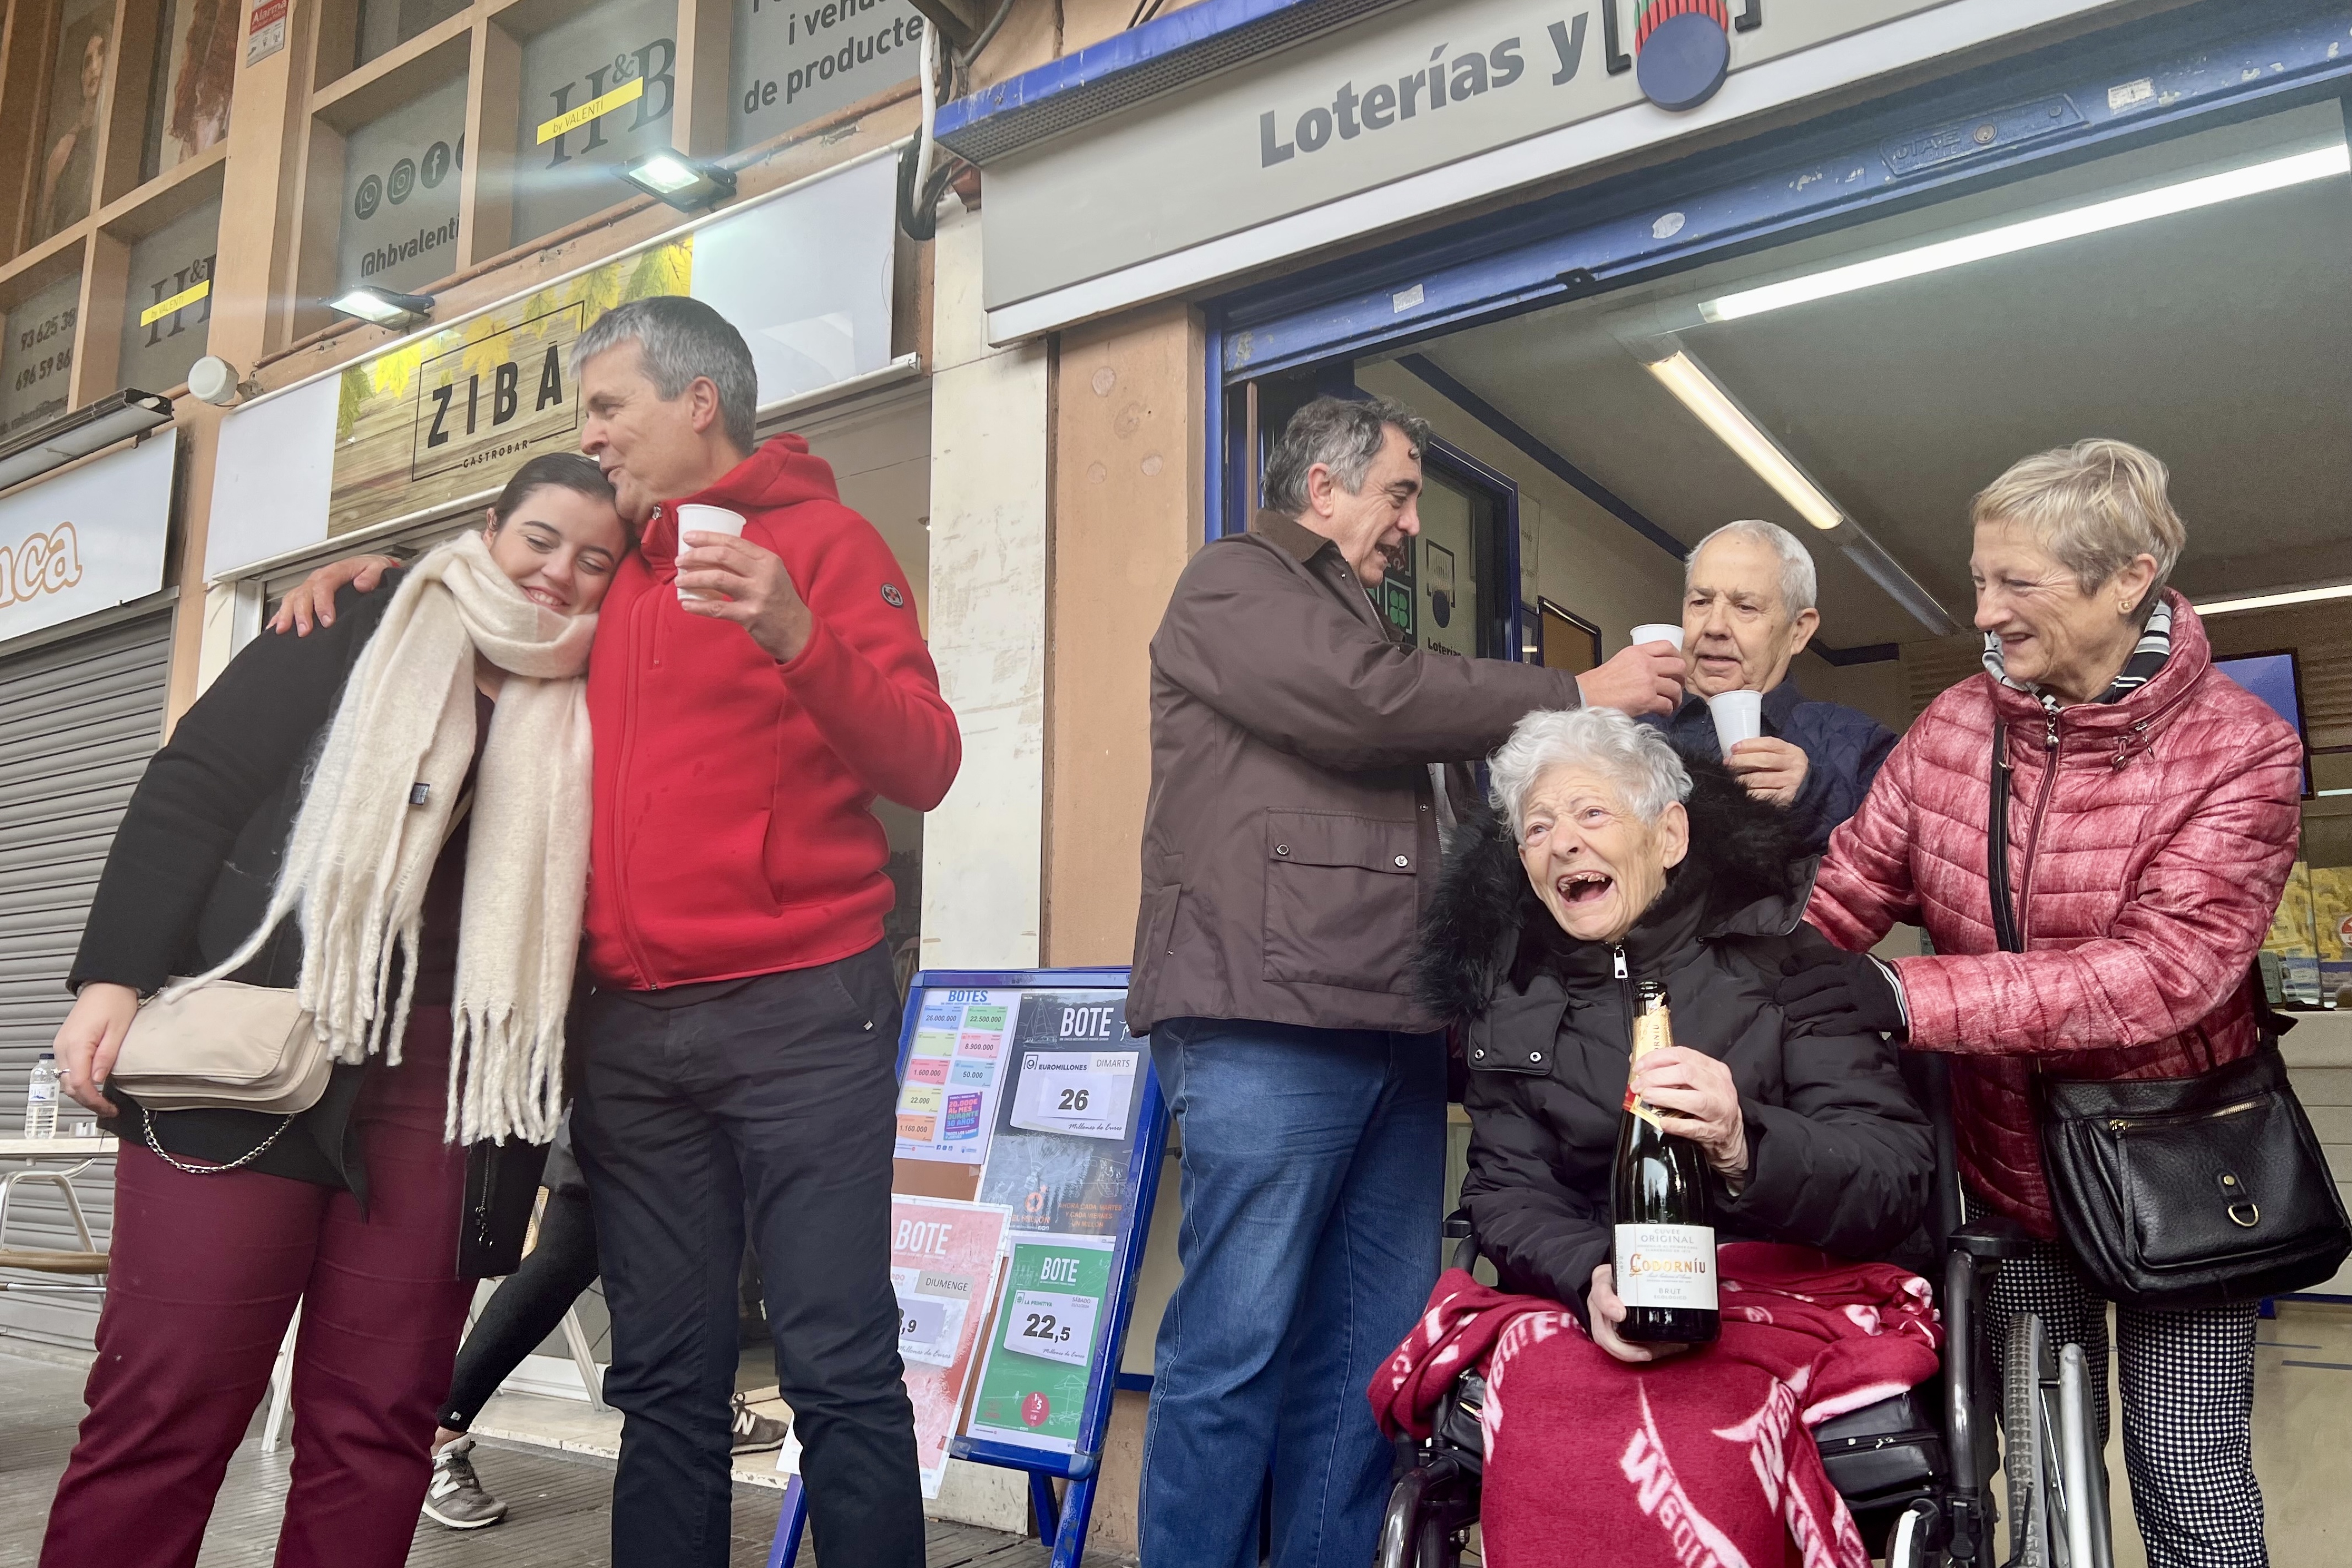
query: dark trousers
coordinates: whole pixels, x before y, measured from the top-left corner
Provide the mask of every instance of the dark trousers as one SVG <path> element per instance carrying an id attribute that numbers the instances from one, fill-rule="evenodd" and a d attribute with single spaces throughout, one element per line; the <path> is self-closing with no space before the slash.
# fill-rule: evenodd
<path id="1" fill-rule="evenodd" d="M 450 1389 L 437 1419 L 441 1427 L 462 1433 L 509 1374 L 562 1321 L 565 1312 L 598 1276 L 599 1265 L 593 1222 L 585 1191 L 554 1186 L 549 1190 L 534 1244 L 515 1272 L 501 1281 L 477 1318 L 457 1355 Z"/>
<path id="2" fill-rule="evenodd" d="M 79 1439 L 49 1514 L 42 1568 L 183 1568 L 194 1563 L 227 1463 L 255 1414 L 296 1301 L 303 1306 L 293 1371 L 291 1484 L 275 1562 L 282 1568 L 395 1568 L 405 1561 L 430 1476 L 429 1443 L 474 1283 L 455 1274 L 466 1152 L 442 1142 L 450 1022 L 446 1008 L 413 1012 L 400 1068 L 372 1072 L 353 1114 L 370 1174 L 371 1205 L 363 1216 L 349 1193 L 249 1170 L 189 1175 L 131 1143 L 118 1153 L 110 1272 Z"/>
<path id="3" fill-rule="evenodd" d="M 816 1554 L 825 1568 L 920 1568 L 925 1537 L 912 1414 L 897 1351 L 898 1312 L 889 1276 L 888 1226 L 899 1005 L 883 947 L 831 964 L 762 976 L 736 990 L 682 1006 L 654 1006 L 620 994 L 593 994 L 581 1018 L 573 1141 L 593 1201 L 614 1344 L 604 1396 L 625 1415 L 611 1519 L 614 1568 L 720 1568 L 728 1562 L 731 1495 L 729 1410 L 738 1357 L 737 1280 L 748 1215 L 763 1278 L 781 1393 L 793 1410 Z"/>

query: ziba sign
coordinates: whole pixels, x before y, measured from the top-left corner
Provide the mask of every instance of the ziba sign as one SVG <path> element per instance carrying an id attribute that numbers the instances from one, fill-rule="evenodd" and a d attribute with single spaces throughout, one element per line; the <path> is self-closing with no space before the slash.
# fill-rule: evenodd
<path id="1" fill-rule="evenodd" d="M 352 365 L 341 373 L 329 522 L 331 535 L 490 491 L 527 456 L 577 447 L 580 411 L 570 353 L 580 334 L 604 310 L 630 300 L 689 291 L 694 242 L 691 235 L 616 260 L 559 285 L 539 290 Z"/>
<path id="2" fill-rule="evenodd" d="M 570 349 L 584 329 L 586 307 L 575 301 L 423 362 L 416 384 L 416 402 L 412 428 L 411 478 L 417 479 L 522 457 L 533 444 L 553 440 L 572 445 L 579 423 L 569 361 Z"/>

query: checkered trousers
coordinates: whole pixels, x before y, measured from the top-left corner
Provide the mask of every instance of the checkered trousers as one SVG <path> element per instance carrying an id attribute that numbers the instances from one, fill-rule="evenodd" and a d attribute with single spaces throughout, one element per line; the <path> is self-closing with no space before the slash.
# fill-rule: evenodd
<path id="1" fill-rule="evenodd" d="M 2256 1306 L 2251 1303 L 2175 1313 L 2115 1307 L 2125 1458 L 2135 1512 L 2150 1568 L 2268 1568 L 2263 1504 L 2252 1461 L 2251 1433 Z M 2107 1305 L 2056 1242 L 2042 1242 L 2002 1266 L 1991 1292 L 1991 1332 L 1995 1357 L 2003 1356 L 2010 1317 L 2031 1310 L 2043 1319 L 2053 1347 L 2071 1342 L 2084 1347 L 2102 1447 L 2109 1431 Z"/>

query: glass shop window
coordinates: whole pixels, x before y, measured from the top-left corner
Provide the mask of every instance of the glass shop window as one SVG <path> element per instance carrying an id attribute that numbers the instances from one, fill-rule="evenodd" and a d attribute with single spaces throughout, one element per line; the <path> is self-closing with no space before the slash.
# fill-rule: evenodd
<path id="1" fill-rule="evenodd" d="M 676 102 L 676 0 L 607 0 L 522 42 L 520 127 L 512 181 L 513 243 L 524 243 L 610 207 L 633 194 L 616 172 L 626 161 L 669 146 Z"/>
<path id="2" fill-rule="evenodd" d="M 24 299 L 0 320 L 5 341 L 0 341 L 0 441 L 68 409 L 80 285 L 79 274 L 67 275 Z"/>
<path id="3" fill-rule="evenodd" d="M 61 8 L 55 51 L 51 64 L 31 233 L 36 243 L 87 217 L 93 202 L 105 78 L 114 41 L 115 5 L 109 0 L 67 0 Z"/>
<path id="4" fill-rule="evenodd" d="M 729 146 L 737 151 L 765 142 L 793 128 L 918 78 L 925 22 L 909 0 L 828 0 L 814 6 L 805 0 L 734 0 Z"/>
<path id="5" fill-rule="evenodd" d="M 467 10 L 470 0 L 358 0 L 356 63 L 364 65 L 444 21 Z"/>
<path id="6" fill-rule="evenodd" d="M 163 0 L 151 76 L 141 176 L 143 184 L 226 139 L 243 11 L 237 0 Z"/>
<path id="7" fill-rule="evenodd" d="M 129 261 L 130 289 L 116 378 L 119 385 L 158 394 L 184 384 L 190 367 L 205 353 L 213 303 L 211 292 L 222 204 L 216 199 L 168 224 L 131 246 Z"/>
<path id="8" fill-rule="evenodd" d="M 352 132 L 345 142 L 343 197 L 337 246 L 336 292 L 364 283 L 409 293 L 456 271 L 467 84 L 462 76 Z"/>

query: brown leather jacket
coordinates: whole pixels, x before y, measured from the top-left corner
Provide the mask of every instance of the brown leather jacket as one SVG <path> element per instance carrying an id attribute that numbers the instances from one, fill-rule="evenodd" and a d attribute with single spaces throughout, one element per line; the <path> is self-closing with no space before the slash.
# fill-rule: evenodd
<path id="1" fill-rule="evenodd" d="M 1489 754 L 1528 710 L 1580 704 L 1573 676 L 1528 665 L 1425 652 L 1404 644 L 1378 613 L 1334 543 L 1279 513 L 1260 512 L 1248 534 L 1211 542 L 1186 566 L 1151 644 L 1153 769 L 1142 842 L 1142 894 L 1127 1020 L 1138 1036 L 1166 1017 L 1202 1016 L 1326 1027 L 1427 1031 L 1440 1025 L 1415 999 L 1411 971 L 1418 916 L 1440 876 L 1439 836 L 1429 763 L 1466 762 Z"/>

